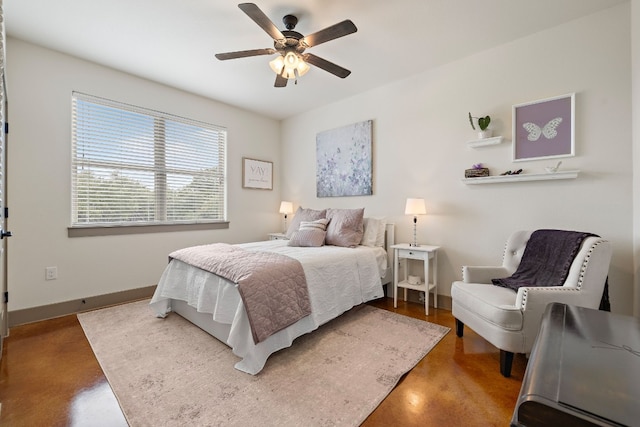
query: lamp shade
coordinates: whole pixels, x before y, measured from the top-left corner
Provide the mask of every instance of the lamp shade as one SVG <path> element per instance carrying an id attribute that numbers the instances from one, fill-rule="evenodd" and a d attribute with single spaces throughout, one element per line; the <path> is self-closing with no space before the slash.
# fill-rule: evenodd
<path id="1" fill-rule="evenodd" d="M 293 211 L 293 207 L 291 202 L 286 201 L 282 201 L 280 206 L 279 213 L 286 214 L 291 214 Z"/>
<path id="2" fill-rule="evenodd" d="M 406 201 L 405 214 L 410 215 L 422 215 L 426 214 L 425 200 L 421 198 L 408 198 Z"/>
<path id="3" fill-rule="evenodd" d="M 282 70 L 284 66 L 284 57 L 280 55 L 273 60 L 269 62 L 269 64 L 272 70 L 277 74 L 281 74 Z"/>

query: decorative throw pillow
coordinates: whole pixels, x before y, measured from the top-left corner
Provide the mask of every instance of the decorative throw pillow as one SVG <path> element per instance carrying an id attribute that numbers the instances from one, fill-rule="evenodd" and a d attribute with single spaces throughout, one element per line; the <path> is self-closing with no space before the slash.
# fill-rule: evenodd
<path id="1" fill-rule="evenodd" d="M 325 218 L 313 221 L 302 221 L 300 222 L 299 231 L 306 230 L 317 230 L 326 231 L 327 223 L 328 225 L 329 220 Z"/>
<path id="2" fill-rule="evenodd" d="M 306 209 L 299 207 L 294 216 L 290 224 L 286 233 L 287 238 L 290 240 L 294 232 L 298 231 L 299 227 L 301 221 L 312 221 L 320 219 L 326 218 L 326 210 L 320 210 Z"/>
<path id="3" fill-rule="evenodd" d="M 328 209 L 326 215 L 329 220 L 325 240 L 325 244 L 330 245 L 346 247 L 355 247 L 361 242 L 363 234 L 363 221 L 364 207 L 357 209 Z"/>
<path id="4" fill-rule="evenodd" d="M 294 232 L 291 238 L 288 242 L 288 246 L 307 247 L 320 247 L 324 245 L 326 232 L 324 230 L 316 229 L 301 229 L 295 232 Z"/>

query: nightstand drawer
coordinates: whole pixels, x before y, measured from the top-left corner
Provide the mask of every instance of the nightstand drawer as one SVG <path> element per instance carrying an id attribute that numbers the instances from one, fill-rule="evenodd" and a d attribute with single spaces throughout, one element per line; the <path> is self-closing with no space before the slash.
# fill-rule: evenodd
<path id="1" fill-rule="evenodd" d="M 429 258 L 429 252 L 415 250 L 409 249 L 399 249 L 398 252 L 398 256 L 399 258 L 403 258 L 421 260 L 428 260 Z"/>

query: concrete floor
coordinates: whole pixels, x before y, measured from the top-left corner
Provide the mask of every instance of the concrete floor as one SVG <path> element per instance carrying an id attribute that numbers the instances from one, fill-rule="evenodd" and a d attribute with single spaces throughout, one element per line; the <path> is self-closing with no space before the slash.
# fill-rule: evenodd
<path id="1" fill-rule="evenodd" d="M 367 419 L 362 426 L 508 426 L 511 418 L 526 367 L 526 358 L 522 355 L 515 355 L 511 378 L 503 378 L 499 372 L 499 351 L 467 327 L 464 338 L 456 338 L 452 313 L 443 309 L 432 309 L 429 316 L 425 315 L 423 305 L 399 301 L 397 310 L 393 308 L 393 299 L 384 298 L 369 304 L 391 311 L 450 327 L 451 331 L 416 367 L 405 376 L 391 393 Z M 63 317 L 12 328 L 5 342 L 0 369 L 0 426 L 127 426 L 126 421 L 74 314 Z"/>

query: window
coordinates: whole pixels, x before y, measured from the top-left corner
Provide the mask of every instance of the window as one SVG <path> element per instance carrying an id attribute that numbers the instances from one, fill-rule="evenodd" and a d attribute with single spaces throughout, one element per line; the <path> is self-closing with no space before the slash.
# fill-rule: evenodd
<path id="1" fill-rule="evenodd" d="M 226 221 L 226 130 L 220 127 L 163 113 L 74 92 L 72 98 L 72 227 L 94 226 L 184 224 Z"/>

